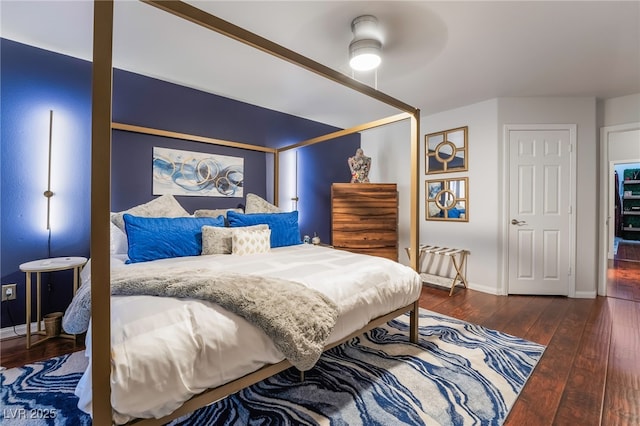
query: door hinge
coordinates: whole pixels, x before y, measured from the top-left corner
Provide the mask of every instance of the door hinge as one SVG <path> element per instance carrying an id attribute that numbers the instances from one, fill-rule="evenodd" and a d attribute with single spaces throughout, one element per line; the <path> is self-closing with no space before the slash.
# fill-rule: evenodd
<path id="1" fill-rule="evenodd" d="M 569 206 L 568 209 L 568 214 L 572 214 L 572 206 Z"/>
<path id="2" fill-rule="evenodd" d="M 571 144 L 569 144 L 568 148 L 570 153 L 574 152 L 573 151 L 573 145 Z"/>
<path id="3" fill-rule="evenodd" d="M 572 270 L 571 265 L 568 270 L 568 275 L 571 276 L 572 274 Z"/>

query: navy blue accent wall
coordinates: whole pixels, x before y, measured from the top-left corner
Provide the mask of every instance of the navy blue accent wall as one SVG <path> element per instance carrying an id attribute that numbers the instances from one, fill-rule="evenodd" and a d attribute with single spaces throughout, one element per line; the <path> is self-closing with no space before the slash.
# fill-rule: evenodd
<path id="1" fill-rule="evenodd" d="M 272 123 L 281 126 L 286 133 L 287 122 L 301 120 L 295 117 L 136 74 L 115 69 L 114 74 L 113 121 L 220 139 L 265 146 L 268 128 L 263 124 Z M 112 210 L 119 211 L 152 200 L 152 147 L 160 147 L 225 155 L 244 158 L 244 193 L 254 193 L 265 198 L 266 190 L 266 161 L 272 161 L 273 155 L 260 152 L 122 131 L 114 131 L 112 141 Z M 234 197 L 175 196 L 189 212 L 202 208 L 231 208 L 244 203 L 244 198 Z"/>
<path id="2" fill-rule="evenodd" d="M 55 195 L 51 199 L 51 257 L 89 254 L 90 201 L 91 63 L 2 39 L 0 47 L 1 79 L 0 83 L 1 131 L 0 169 L 1 173 L 0 235 L 1 239 L 1 284 L 17 283 L 17 300 L 2 303 L 2 326 L 25 323 L 25 276 L 19 269 L 20 263 L 48 257 L 48 234 L 46 228 L 46 198 L 42 195 L 47 187 L 47 173 L 49 126 L 49 110 L 53 110 L 52 189 Z M 43 312 L 62 311 L 72 297 L 71 276 L 68 271 L 43 275 Z"/>
<path id="3" fill-rule="evenodd" d="M 2 304 L 2 327 L 24 323 L 24 274 L 19 271 L 20 264 L 31 260 L 48 257 L 45 198 L 49 108 L 54 110 L 53 186 L 51 256 L 89 256 L 90 220 L 90 135 L 91 66 L 88 62 L 7 40 L 1 39 L 0 51 L 1 57 L 0 105 L 2 117 L 0 162 L 2 178 L 0 196 L 1 284 L 18 283 L 18 300 Z M 265 146 L 279 147 L 337 130 L 333 127 L 121 70 L 114 70 L 113 121 Z M 152 199 L 152 150 L 154 146 L 243 157 L 245 161 L 245 193 L 252 192 L 264 197 L 271 182 L 266 179 L 267 166 L 273 158 L 268 154 L 114 130 L 112 145 L 112 211 L 119 211 Z M 311 235 L 317 231 L 324 242 L 330 239 L 330 188 L 332 182 L 349 182 L 349 174 L 345 159 L 354 153 L 360 142 L 359 134 L 299 150 L 299 204 L 301 233 Z M 71 299 L 70 275 L 62 271 L 45 277 L 43 312 L 63 311 Z M 186 209 L 234 207 L 245 201 L 241 198 L 199 197 L 176 197 Z"/>
<path id="4" fill-rule="evenodd" d="M 312 237 L 316 231 L 322 242 L 331 243 L 331 183 L 336 182 L 350 182 L 351 174 L 346 158 L 353 156 L 359 144 L 355 145 L 350 141 L 351 136 L 347 136 L 319 144 L 306 147 L 299 151 L 298 159 L 299 177 L 299 209 L 301 232 Z M 332 153 L 331 161 L 325 161 L 328 152 Z"/>

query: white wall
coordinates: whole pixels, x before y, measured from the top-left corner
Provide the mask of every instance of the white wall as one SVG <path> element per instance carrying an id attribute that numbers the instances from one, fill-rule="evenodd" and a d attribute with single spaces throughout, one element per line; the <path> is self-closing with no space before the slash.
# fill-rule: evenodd
<path id="1" fill-rule="evenodd" d="M 498 101 L 494 99 L 421 118 L 421 134 L 426 134 L 464 126 L 468 126 L 468 171 L 433 175 L 425 175 L 424 158 L 421 158 L 421 172 L 425 180 L 444 178 L 469 177 L 469 197 L 467 211 L 468 222 L 425 221 L 425 186 L 421 187 L 421 218 L 420 242 L 441 246 L 467 249 L 471 252 L 468 257 L 467 278 L 471 288 L 498 295 L 499 288 L 498 270 L 499 248 L 498 229 L 499 195 L 498 174 L 499 168 L 497 114 Z M 424 144 L 421 152 L 424 157 Z"/>
<path id="2" fill-rule="evenodd" d="M 576 246 L 576 297 L 595 297 L 598 275 L 598 215 L 601 199 L 598 176 L 599 164 L 599 125 L 613 126 L 640 122 L 640 93 L 597 102 L 594 97 L 567 97 L 505 98 L 494 99 L 428 116 L 421 117 L 420 218 L 420 242 L 470 249 L 471 253 L 468 259 L 468 278 L 473 289 L 499 294 L 502 269 L 502 252 L 500 232 L 503 227 L 499 214 L 502 200 L 502 185 L 500 181 L 502 174 L 503 126 L 507 124 L 577 124 L 577 194 L 576 219 L 578 231 Z M 460 127 L 469 126 L 469 171 L 435 176 L 458 177 L 469 176 L 469 223 L 450 223 L 425 220 L 424 181 L 431 178 L 424 174 L 424 134 Z M 406 264 L 408 260 L 404 250 L 409 241 L 409 148 L 408 144 L 409 124 L 405 122 L 363 133 L 362 144 L 366 154 L 372 157 L 374 162 L 370 176 L 373 182 L 398 182 L 400 194 L 400 261 Z M 634 141 L 624 143 L 625 153 L 615 152 L 612 157 L 628 156 L 631 148 L 635 160 L 640 144 Z"/>
<path id="3" fill-rule="evenodd" d="M 600 166 L 599 179 L 600 183 L 599 200 L 599 280 L 598 293 L 606 296 L 607 264 L 607 259 L 613 259 L 614 233 L 614 225 L 615 206 L 614 197 L 610 195 L 615 191 L 614 184 L 615 180 L 613 172 L 613 164 L 640 162 L 640 121 L 635 123 L 629 123 L 603 127 L 600 132 Z M 620 179 L 624 178 L 620 173 Z"/>
<path id="4" fill-rule="evenodd" d="M 596 295 L 597 271 L 597 221 L 598 201 L 596 109 L 596 99 L 591 97 L 571 98 L 498 98 L 428 116 L 421 117 L 421 139 L 425 134 L 463 126 L 469 127 L 469 171 L 435 176 L 442 177 L 469 177 L 469 223 L 432 221 L 425 221 L 424 181 L 432 177 L 424 175 L 424 140 L 421 141 L 420 230 L 420 242 L 469 249 L 467 277 L 471 288 L 499 295 L 502 276 L 501 204 L 502 200 L 502 129 L 505 124 L 577 124 L 577 196 L 576 217 L 577 225 L 576 296 L 589 297 Z M 400 262 L 409 263 L 403 249 L 408 245 L 409 231 L 409 170 L 408 124 L 400 123 L 386 128 L 363 133 L 362 145 L 367 155 L 371 156 L 374 162 L 370 176 L 374 182 L 398 182 L 400 193 Z"/>
<path id="5" fill-rule="evenodd" d="M 361 134 L 361 146 L 365 154 L 372 158 L 372 163 L 369 178 L 372 183 L 396 183 L 399 194 L 399 262 L 409 264 L 405 249 L 409 245 L 410 233 L 410 164 L 411 160 L 410 145 L 410 123 L 408 119 L 400 122 L 369 130 Z"/>
<path id="6" fill-rule="evenodd" d="M 420 213 L 419 222 L 421 243 L 469 249 L 472 253 L 468 258 L 467 277 L 471 288 L 496 294 L 498 290 L 498 219 L 496 213 L 498 209 L 498 148 L 497 101 L 495 99 L 428 116 L 421 117 L 420 176 Z M 409 264 L 404 249 L 409 244 L 409 173 L 410 149 L 407 142 L 409 135 L 409 123 L 404 122 L 378 129 L 368 131 L 362 135 L 362 146 L 366 154 L 372 157 L 373 164 L 370 177 L 373 182 L 397 182 L 400 194 L 400 262 Z M 435 175 L 425 175 L 424 160 L 424 134 L 463 126 L 469 126 L 469 171 Z M 468 210 L 469 222 L 425 221 L 425 203 L 424 182 L 435 177 L 469 177 L 469 188 L 470 196 Z"/>
<path id="7" fill-rule="evenodd" d="M 624 124 L 640 122 L 640 93 L 608 99 L 600 102 L 598 106 L 602 111 L 602 119 L 601 126 L 612 126 Z"/>
<path id="8" fill-rule="evenodd" d="M 609 131 L 607 148 L 608 154 L 608 160 L 611 162 L 628 162 L 637 161 L 640 157 L 640 130 L 636 129 L 631 130 L 619 131 Z M 620 177 L 622 180 L 622 175 Z"/>

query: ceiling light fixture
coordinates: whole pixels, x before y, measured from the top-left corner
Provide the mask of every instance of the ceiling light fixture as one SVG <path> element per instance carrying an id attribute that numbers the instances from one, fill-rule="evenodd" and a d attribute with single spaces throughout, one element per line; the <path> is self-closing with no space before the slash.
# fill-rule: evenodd
<path id="1" fill-rule="evenodd" d="M 351 28 L 354 35 L 353 39 L 349 45 L 349 50 L 350 64 L 351 68 L 357 71 L 369 71 L 378 67 L 381 62 L 381 52 L 382 44 L 380 34 L 378 27 L 378 21 L 376 17 L 371 15 L 362 15 L 354 19 L 351 24 Z"/>

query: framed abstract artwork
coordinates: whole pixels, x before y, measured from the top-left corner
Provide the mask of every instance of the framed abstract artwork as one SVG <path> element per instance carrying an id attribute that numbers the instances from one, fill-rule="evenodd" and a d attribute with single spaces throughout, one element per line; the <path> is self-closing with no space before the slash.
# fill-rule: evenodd
<path id="1" fill-rule="evenodd" d="M 243 197 L 244 158 L 171 149 L 167 148 L 153 147 L 153 195 L 162 195 L 166 194 L 177 195 L 218 197 Z"/>

